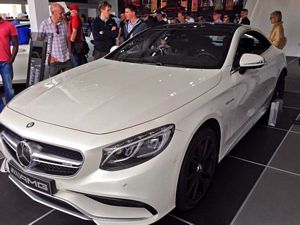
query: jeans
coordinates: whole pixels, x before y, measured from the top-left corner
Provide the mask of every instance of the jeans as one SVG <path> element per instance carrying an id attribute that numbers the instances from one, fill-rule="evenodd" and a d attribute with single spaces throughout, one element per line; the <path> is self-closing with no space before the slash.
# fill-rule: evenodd
<path id="1" fill-rule="evenodd" d="M 7 104 L 14 96 L 14 91 L 12 86 L 13 70 L 12 64 L 9 64 L 5 62 L 0 62 L 0 73 L 2 77 L 3 87 L 4 87 L 4 91 L 6 102 Z M 1 97 L 0 100 L 0 112 L 2 111 L 4 107 L 4 103 Z"/>
<path id="2" fill-rule="evenodd" d="M 87 60 L 85 55 L 78 55 L 74 53 L 72 53 L 71 56 L 71 60 L 73 68 L 75 68 L 76 67 L 84 64 L 87 63 Z"/>

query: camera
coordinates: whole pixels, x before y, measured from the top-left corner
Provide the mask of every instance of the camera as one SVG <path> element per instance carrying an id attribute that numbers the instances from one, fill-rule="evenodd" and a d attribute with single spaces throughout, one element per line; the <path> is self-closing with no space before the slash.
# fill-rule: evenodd
<path id="1" fill-rule="evenodd" d="M 69 10 L 68 12 L 64 13 L 64 16 L 67 21 L 71 20 L 70 19 L 71 13 Z"/>

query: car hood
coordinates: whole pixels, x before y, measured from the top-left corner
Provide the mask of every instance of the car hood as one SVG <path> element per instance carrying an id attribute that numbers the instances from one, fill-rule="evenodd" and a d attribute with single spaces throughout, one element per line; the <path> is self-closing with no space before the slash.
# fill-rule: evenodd
<path id="1" fill-rule="evenodd" d="M 128 128 L 158 118 L 171 112 L 179 108 L 200 96 L 214 87 L 218 84 L 221 78 L 221 70 L 212 70 L 192 69 L 158 66 L 121 62 L 104 59 L 100 59 L 68 71 L 42 82 L 27 89 L 12 100 L 7 107 L 33 119 L 69 128 L 97 134 L 101 134 L 108 133 Z"/>

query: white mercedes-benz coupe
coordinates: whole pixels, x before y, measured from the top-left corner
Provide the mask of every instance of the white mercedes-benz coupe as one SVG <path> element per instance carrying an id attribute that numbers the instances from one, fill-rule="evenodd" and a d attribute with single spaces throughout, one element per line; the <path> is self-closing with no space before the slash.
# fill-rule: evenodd
<path id="1" fill-rule="evenodd" d="M 282 51 L 272 46 L 266 37 L 253 27 L 230 24 L 220 24 L 207 23 L 203 24 L 168 25 L 147 30 L 134 37 L 103 58 L 68 71 L 32 86 L 15 97 L 0 114 L 1 132 L 0 148 L 5 157 L 1 167 L 1 172 L 7 172 L 9 179 L 33 200 L 83 219 L 92 220 L 98 224 L 150 224 L 160 219 L 173 209 L 188 210 L 194 207 L 203 197 L 207 191 L 212 180 L 217 163 L 225 156 L 269 108 L 271 101 L 282 94 L 282 83 L 287 73 L 285 56 Z"/>

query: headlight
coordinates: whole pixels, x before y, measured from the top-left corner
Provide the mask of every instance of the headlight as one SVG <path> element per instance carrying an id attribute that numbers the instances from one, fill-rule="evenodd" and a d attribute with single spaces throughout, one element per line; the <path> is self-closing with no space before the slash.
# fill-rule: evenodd
<path id="1" fill-rule="evenodd" d="M 129 138 L 107 147 L 103 148 L 103 155 L 100 166 L 101 169 L 113 171 L 114 170 L 119 170 L 131 167 L 144 162 L 152 158 L 162 152 L 166 148 L 170 141 L 173 135 L 175 129 L 175 125 L 166 125 L 135 136 Z"/>

